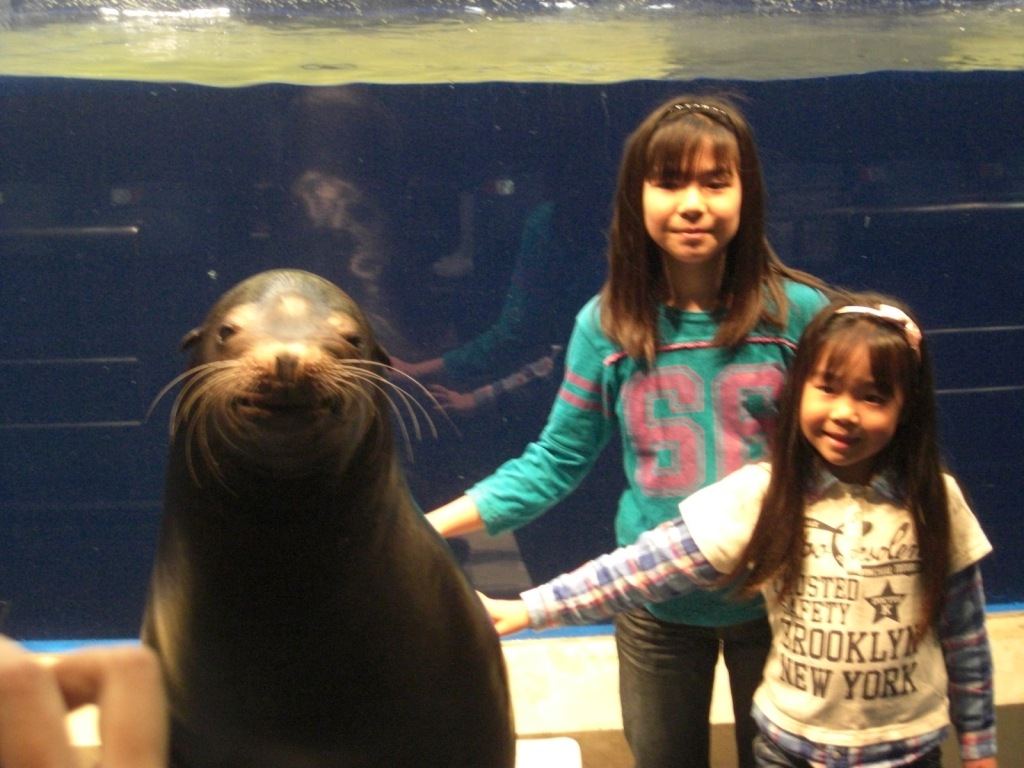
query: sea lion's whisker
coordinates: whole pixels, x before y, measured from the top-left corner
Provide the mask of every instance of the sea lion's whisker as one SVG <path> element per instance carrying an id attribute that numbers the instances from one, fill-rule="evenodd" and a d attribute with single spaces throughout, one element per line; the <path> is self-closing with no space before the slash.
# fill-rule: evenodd
<path id="1" fill-rule="evenodd" d="M 195 375 L 187 378 L 175 402 L 172 419 L 172 435 L 184 426 L 186 462 L 194 482 L 201 485 L 196 466 L 196 451 L 213 478 L 226 487 L 219 464 L 210 444 L 210 426 L 212 421 L 220 438 L 232 448 L 238 445 L 224 429 L 224 419 L 235 420 L 234 429 L 236 433 L 242 423 L 230 408 L 224 407 L 224 403 L 231 400 L 236 384 L 234 376 L 239 368 L 232 360 L 202 365 L 194 369 Z"/>
<path id="2" fill-rule="evenodd" d="M 198 383 L 218 370 L 232 367 L 236 364 L 232 361 L 214 361 L 191 368 L 176 376 L 161 389 L 155 397 L 147 410 L 145 417 L 147 421 L 161 400 L 178 385 L 184 383 L 181 390 L 176 397 L 172 407 L 169 421 L 171 433 L 173 434 L 181 402 L 184 394 Z"/>
<path id="3" fill-rule="evenodd" d="M 391 398 L 383 387 L 373 380 L 372 376 L 368 375 L 363 378 L 366 381 L 383 395 L 384 400 L 388 403 L 388 407 L 394 416 L 394 420 L 400 431 L 405 445 L 407 458 L 412 462 L 414 455 L 411 439 L 408 428 L 397 405 Z M 414 426 L 414 433 L 418 441 L 422 439 L 418 420 L 413 412 L 412 419 Z"/>
<path id="4" fill-rule="evenodd" d="M 373 410 L 379 408 L 377 403 L 366 386 L 360 384 L 365 382 L 377 388 L 375 384 L 366 376 L 367 372 L 353 367 L 342 367 L 332 375 L 325 377 L 325 383 L 334 394 L 339 405 L 346 402 L 363 401 L 368 409 Z M 399 413 L 390 399 L 385 396 L 389 407 L 396 417 L 399 427 L 403 433 L 403 439 L 406 445 L 407 451 L 411 457 L 411 447 L 407 431 Z"/>
<path id="5" fill-rule="evenodd" d="M 417 400 L 397 386 L 386 377 L 371 371 L 363 371 L 362 374 L 365 380 L 381 392 L 391 405 L 400 421 L 402 414 L 392 398 L 392 394 L 398 397 L 411 421 L 417 440 L 422 440 L 422 430 L 420 420 L 420 415 L 429 424 L 432 436 L 437 438 L 437 430 L 428 412 Z"/>
<path id="6" fill-rule="evenodd" d="M 195 368 L 184 371 L 173 378 L 163 387 L 159 391 L 150 404 L 145 414 L 144 421 L 147 421 L 161 400 L 176 386 L 183 381 L 195 376 L 200 372 L 200 368 Z M 212 363 L 206 365 L 213 365 Z"/>
<path id="7" fill-rule="evenodd" d="M 393 398 L 397 396 L 412 424 L 415 437 L 420 442 L 423 438 L 422 429 L 420 419 L 421 414 L 428 425 L 432 436 L 436 439 L 438 435 L 436 427 L 429 413 L 424 406 L 409 393 L 403 390 L 385 376 L 372 371 L 363 369 L 359 373 L 360 377 L 382 394 L 394 416 L 406 444 L 407 455 L 411 461 L 413 454 L 409 432 L 403 417 L 403 413 Z"/>
<path id="8" fill-rule="evenodd" d="M 411 383 L 417 390 L 435 406 L 437 412 L 441 413 L 457 433 L 458 429 L 430 391 L 416 379 L 395 367 L 389 364 L 373 361 L 365 361 L 365 363 L 376 366 L 389 373 L 396 373 L 403 377 L 403 382 Z M 435 438 L 439 436 L 431 414 L 423 405 L 388 376 L 377 374 L 393 391 L 398 392 L 403 399 L 408 398 L 422 414 L 431 426 L 431 434 Z"/>
<path id="9" fill-rule="evenodd" d="M 184 382 L 172 406 L 169 422 L 169 428 L 172 436 L 190 416 L 194 409 L 196 400 L 205 392 L 210 380 L 222 371 L 237 367 L 233 361 L 222 361 L 204 364 L 191 369 L 174 379 L 171 384 L 165 387 L 165 392 L 178 383 Z"/>
<path id="10" fill-rule="evenodd" d="M 401 410 L 385 388 L 381 386 L 382 376 L 366 369 L 361 366 L 362 360 L 359 365 L 353 365 L 342 362 L 325 374 L 323 384 L 328 391 L 334 393 L 339 403 L 363 400 L 368 408 L 375 409 L 379 407 L 377 401 L 370 393 L 375 391 L 380 393 L 393 417 L 393 421 L 401 432 L 407 455 L 411 460 L 413 455 L 410 435 Z M 417 439 L 422 439 L 420 424 L 407 399 L 407 393 L 401 393 L 403 397 L 402 404 L 413 422 Z"/>
<path id="11" fill-rule="evenodd" d="M 433 405 L 436 412 L 440 414 L 457 435 L 462 435 L 455 423 L 437 399 L 426 387 L 413 377 L 389 364 L 377 364 L 390 373 L 396 373 L 403 377 L 403 383 L 407 382 L 413 384 L 418 391 Z M 431 423 L 432 433 L 435 438 L 439 436 L 431 415 L 419 401 L 414 399 L 414 401 Z M 409 395 L 403 388 L 389 378 L 387 378 L 389 384 L 404 395 Z"/>
<path id="12" fill-rule="evenodd" d="M 193 413 L 194 418 L 187 422 L 185 450 L 189 468 L 197 485 L 202 484 L 195 469 L 194 457 L 194 449 L 198 449 L 199 455 L 207 469 L 214 478 L 220 480 L 221 476 L 219 465 L 209 445 L 208 424 L 206 413 L 209 409 L 208 401 L 200 399 L 198 409 Z"/>

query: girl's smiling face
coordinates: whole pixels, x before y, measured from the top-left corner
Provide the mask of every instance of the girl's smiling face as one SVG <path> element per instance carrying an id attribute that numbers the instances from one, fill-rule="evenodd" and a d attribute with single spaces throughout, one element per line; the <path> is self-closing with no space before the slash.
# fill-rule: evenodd
<path id="1" fill-rule="evenodd" d="M 706 139 L 701 151 L 675 173 L 648 178 L 643 185 L 643 205 L 644 223 L 648 234 L 662 252 L 668 269 L 712 266 L 720 268 L 724 263 L 726 249 L 739 229 L 742 191 L 735 155 L 728 162 L 718 159 L 710 140 Z"/>
<path id="2" fill-rule="evenodd" d="M 865 349 L 856 350 L 837 367 L 827 345 L 819 355 L 813 371 L 803 385 L 799 421 L 802 434 L 839 480 L 846 483 L 865 484 L 870 480 L 876 468 L 876 457 L 889 445 L 899 425 L 904 396 L 901 391 L 887 391 L 877 384 L 872 373 L 870 358 Z"/>

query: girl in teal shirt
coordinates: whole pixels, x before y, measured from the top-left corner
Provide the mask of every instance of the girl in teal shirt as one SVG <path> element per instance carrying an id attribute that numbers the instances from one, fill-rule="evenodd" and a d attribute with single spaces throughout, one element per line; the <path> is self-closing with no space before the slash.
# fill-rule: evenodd
<path id="1" fill-rule="evenodd" d="M 610 234 L 607 280 L 600 293 L 580 311 L 567 349 L 565 377 L 547 424 L 537 441 L 455 501 L 427 515 L 443 536 L 457 536 L 482 528 L 493 534 L 522 527 L 568 495 L 582 480 L 616 430 L 620 435 L 627 483 L 619 502 L 615 528 L 619 545 L 630 544 L 642 532 L 675 516 L 680 500 L 747 463 L 765 458 L 775 404 L 802 329 L 826 300 L 820 281 L 784 266 L 768 244 L 764 230 L 764 193 L 759 161 L 751 130 L 740 111 L 724 98 L 681 96 L 656 108 L 627 139 L 620 169 Z M 622 614 L 615 619 L 624 730 L 638 768 L 708 768 L 709 715 L 715 665 L 721 648 L 729 672 L 741 768 L 752 766 L 751 743 L 757 730 L 749 714 L 771 639 L 761 602 L 732 602 L 719 593 L 701 593 Z"/>

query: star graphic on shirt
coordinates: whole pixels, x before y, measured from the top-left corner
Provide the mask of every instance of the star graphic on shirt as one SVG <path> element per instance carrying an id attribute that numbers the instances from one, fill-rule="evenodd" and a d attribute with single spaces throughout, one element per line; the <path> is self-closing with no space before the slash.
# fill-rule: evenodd
<path id="1" fill-rule="evenodd" d="M 875 608 L 874 622 L 876 623 L 884 619 L 890 619 L 899 622 L 899 607 L 906 596 L 905 594 L 898 594 L 893 590 L 889 581 L 886 581 L 885 587 L 879 595 L 872 597 L 866 597 L 867 602 Z"/>

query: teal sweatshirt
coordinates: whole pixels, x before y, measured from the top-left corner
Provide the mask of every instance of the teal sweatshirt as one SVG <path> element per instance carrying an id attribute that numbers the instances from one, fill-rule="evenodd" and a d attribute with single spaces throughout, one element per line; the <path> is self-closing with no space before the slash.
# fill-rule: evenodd
<path id="1" fill-rule="evenodd" d="M 618 501 L 616 533 L 619 546 L 633 543 L 639 534 L 677 515 L 679 501 L 748 463 L 768 457 L 768 438 L 785 375 L 804 327 L 827 300 L 818 290 L 790 281 L 785 288 L 790 302 L 785 330 L 762 323 L 736 348 L 711 345 L 719 323 L 712 313 L 678 311 L 663 305 L 659 309 L 659 346 L 654 367 L 646 370 L 609 339 L 600 328 L 598 297 L 591 299 L 578 314 L 567 350 L 565 377 L 543 432 L 518 458 L 506 462 L 497 471 L 468 490 L 491 534 L 518 529 L 570 494 L 584 478 L 617 428 L 621 437 L 626 486 Z M 700 592 L 648 607 L 663 620 L 702 626 L 725 626 L 751 620 L 764 614 L 760 599 L 741 603 L 722 592 Z M 566 562 L 567 570 L 579 564 Z"/>

